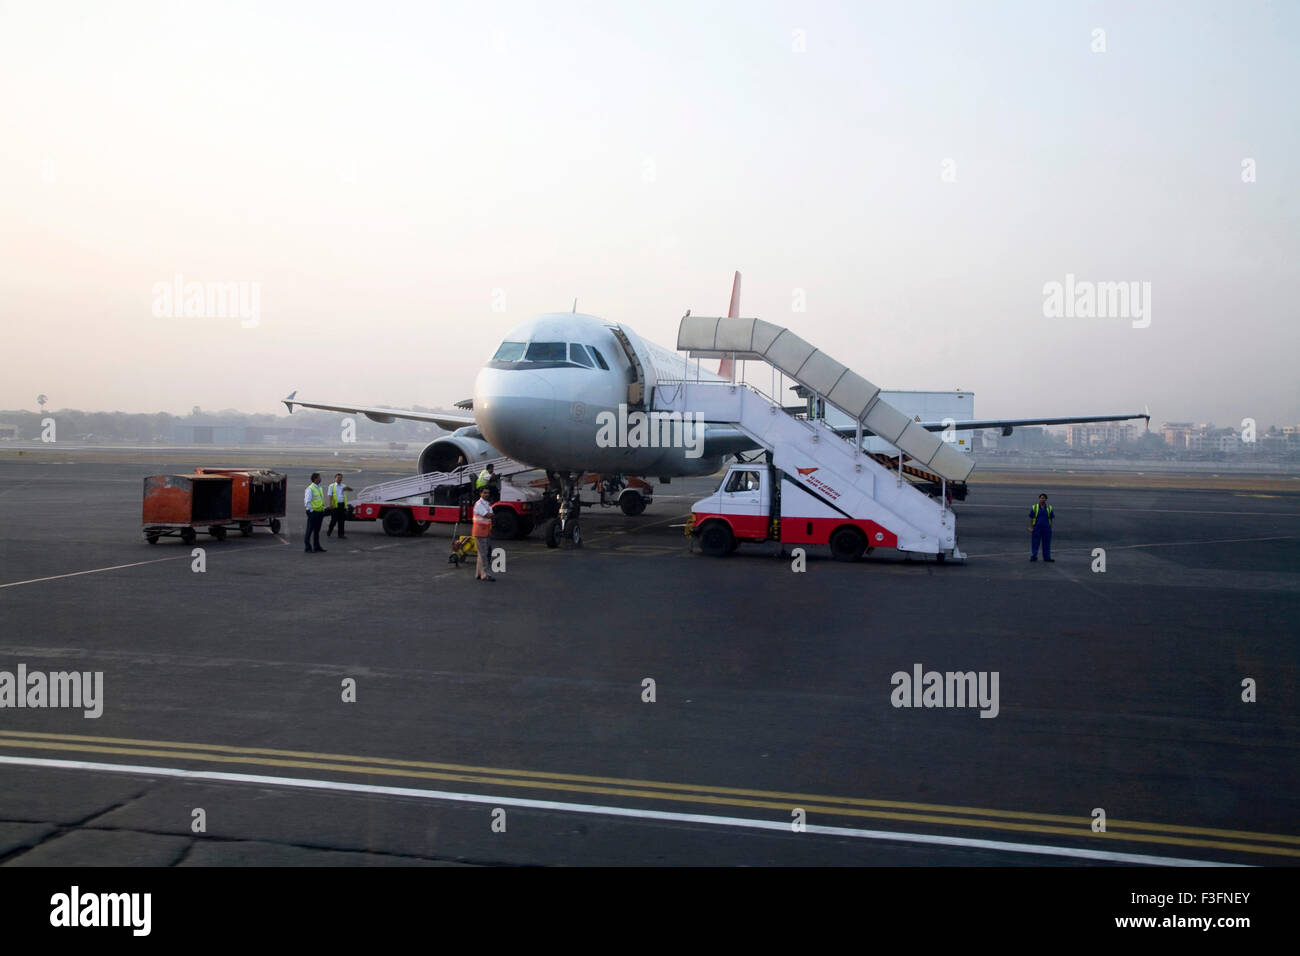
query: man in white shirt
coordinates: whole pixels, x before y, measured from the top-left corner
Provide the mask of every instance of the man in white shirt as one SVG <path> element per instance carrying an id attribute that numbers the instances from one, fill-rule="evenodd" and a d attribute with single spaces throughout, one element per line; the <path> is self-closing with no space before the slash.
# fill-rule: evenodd
<path id="1" fill-rule="evenodd" d="M 304 504 L 307 520 L 304 542 L 304 548 L 306 553 L 326 553 L 320 545 L 319 538 L 321 528 L 326 511 L 326 495 L 320 484 L 321 477 L 319 473 L 313 473 L 309 484 L 304 493 Z"/>
<path id="2" fill-rule="evenodd" d="M 493 511 L 488 486 L 479 488 L 480 496 L 473 509 L 472 533 L 477 551 L 476 580 L 496 581 L 489 572 L 491 548 L 491 540 L 490 536 Z"/>
<path id="3" fill-rule="evenodd" d="M 335 480 L 327 489 L 327 500 L 330 516 L 330 520 L 326 533 L 327 537 L 331 536 L 337 524 L 340 540 L 345 537 L 344 525 L 347 514 L 347 492 L 354 489 L 344 484 L 342 473 L 336 473 Z"/>

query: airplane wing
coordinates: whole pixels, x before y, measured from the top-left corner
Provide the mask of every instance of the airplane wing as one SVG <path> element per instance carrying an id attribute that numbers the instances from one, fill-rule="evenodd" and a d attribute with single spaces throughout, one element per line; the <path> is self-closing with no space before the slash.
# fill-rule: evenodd
<path id="1" fill-rule="evenodd" d="M 296 399 L 296 390 L 283 400 L 291 415 L 296 406 L 342 412 L 361 414 L 373 421 L 381 423 L 391 423 L 398 419 L 403 419 L 435 423 L 441 427 L 453 430 L 465 426 L 474 424 L 475 420 L 471 414 L 463 416 L 361 405 L 318 403 Z"/>
<path id="2" fill-rule="evenodd" d="M 959 421 L 948 424 L 941 422 L 923 422 L 921 426 L 930 431 L 942 431 L 948 428 L 956 430 L 968 430 L 990 428 L 1000 429 L 1004 435 L 1010 435 L 1013 428 L 1032 425 L 1053 425 L 1132 420 L 1142 418 L 1149 424 L 1151 415 L 1148 413 L 1118 415 L 1052 418 L 1002 419 Z"/>
<path id="3" fill-rule="evenodd" d="M 1075 417 L 976 420 L 945 422 L 918 422 L 922 427 L 929 431 L 991 429 L 1000 429 L 1003 435 L 1010 435 L 1015 427 L 1035 425 L 1051 425 L 1072 424 L 1143 419 L 1149 424 L 1150 413 L 1116 415 Z M 834 429 L 836 433 L 844 437 L 853 436 L 856 432 L 856 427 L 841 426 Z M 863 436 L 873 434 L 868 430 L 863 430 Z"/>

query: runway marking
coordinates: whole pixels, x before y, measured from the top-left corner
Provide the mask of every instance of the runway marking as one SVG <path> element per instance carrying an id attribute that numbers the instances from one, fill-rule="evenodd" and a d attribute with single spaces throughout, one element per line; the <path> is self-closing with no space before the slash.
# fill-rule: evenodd
<path id="1" fill-rule="evenodd" d="M 798 804 L 808 811 L 838 815 L 1094 838 L 1212 848 L 1300 857 L 1300 849 L 1191 838 L 1200 836 L 1300 845 L 1299 836 L 1110 819 L 1106 833 L 1091 833 L 1089 817 L 780 792 L 451 764 L 272 749 L 4 730 L 0 732 L 0 743 L 23 748 L 157 757 L 455 781 L 465 783 L 648 798 L 658 800 L 789 810 Z M 1071 826 L 1043 826 L 1048 823 L 1065 823 Z M 1154 833 L 1133 833 L 1128 830 L 1148 830 Z M 1043 821 L 1037 824 L 1011 821 Z"/>
<path id="2" fill-rule="evenodd" d="M 305 778 L 190 770 L 178 768 L 0 756 L 0 763 L 18 765 L 179 778 L 184 779 L 383 795 L 618 817 L 691 823 L 792 833 L 790 822 L 531 799 L 518 797 L 363 784 Z M 1164 866 L 1235 866 L 1221 862 L 1108 851 L 897 831 L 869 830 L 813 824 L 805 824 L 806 831 L 820 835 L 1013 852 L 1110 862 Z"/>
<path id="3" fill-rule="evenodd" d="M 0 584 L 0 589 L 8 588 L 17 586 L 85 575 L 94 574 L 176 560 L 189 560 L 193 557 L 188 550 L 183 554 L 170 556 L 144 561 L 60 574 L 37 578 Z M 239 551 L 231 551 L 225 552 L 220 556 L 230 556 L 268 548 L 274 546 L 268 545 L 245 546 Z"/>
<path id="4" fill-rule="evenodd" d="M 1106 546 L 1106 551 L 1128 550 L 1160 547 L 1231 543 L 1249 543 L 1282 540 L 1298 540 L 1300 536 L 1292 535 L 1249 538 L 1217 539 L 1125 545 L 1110 545 Z M 1023 556 L 1023 550 L 1010 552 L 984 553 L 970 553 L 967 557 Z M 1088 548 L 1078 549 L 1061 548 L 1055 549 L 1056 553 L 1079 552 L 1092 552 Z"/>

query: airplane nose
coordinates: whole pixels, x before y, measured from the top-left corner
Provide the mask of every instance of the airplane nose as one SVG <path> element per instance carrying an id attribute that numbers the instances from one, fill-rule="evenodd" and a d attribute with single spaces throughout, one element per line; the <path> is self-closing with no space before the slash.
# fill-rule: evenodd
<path id="1" fill-rule="evenodd" d="M 498 369 L 484 368 L 479 373 L 475 383 L 474 404 L 475 418 L 482 433 L 489 443 L 508 456 L 527 460 L 537 457 L 534 446 L 546 441 L 554 419 L 556 398 L 554 388 L 541 373 L 523 369 Z"/>

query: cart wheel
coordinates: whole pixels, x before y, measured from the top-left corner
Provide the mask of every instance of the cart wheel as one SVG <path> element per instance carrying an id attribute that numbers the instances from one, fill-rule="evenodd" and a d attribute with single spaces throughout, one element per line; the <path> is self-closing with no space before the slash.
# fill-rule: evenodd
<path id="1" fill-rule="evenodd" d="M 253 535 L 253 526 L 251 522 L 240 522 L 239 528 L 241 535 L 247 537 Z"/>
<path id="2" fill-rule="evenodd" d="M 280 531 L 281 525 L 280 519 L 272 518 L 269 527 L 273 534 L 276 534 Z"/>
<path id="3" fill-rule="evenodd" d="M 160 536 L 157 532 L 151 532 L 146 535 L 147 542 L 151 545 L 156 545 Z"/>
<path id="4" fill-rule="evenodd" d="M 582 534 L 579 525 L 575 522 L 572 527 L 571 535 L 571 539 L 574 547 L 582 548 Z"/>
<path id="5" fill-rule="evenodd" d="M 209 534 L 215 539 L 219 541 L 224 541 L 226 537 L 226 528 L 219 526 L 209 527 Z"/>
<path id="6" fill-rule="evenodd" d="M 192 528 L 189 527 L 181 529 L 180 534 L 182 540 L 186 545 L 190 545 L 194 543 L 197 537 L 196 531 Z"/>
<path id="7" fill-rule="evenodd" d="M 448 560 L 450 564 L 455 565 L 459 565 L 459 556 L 454 553 L 448 555 Z"/>

